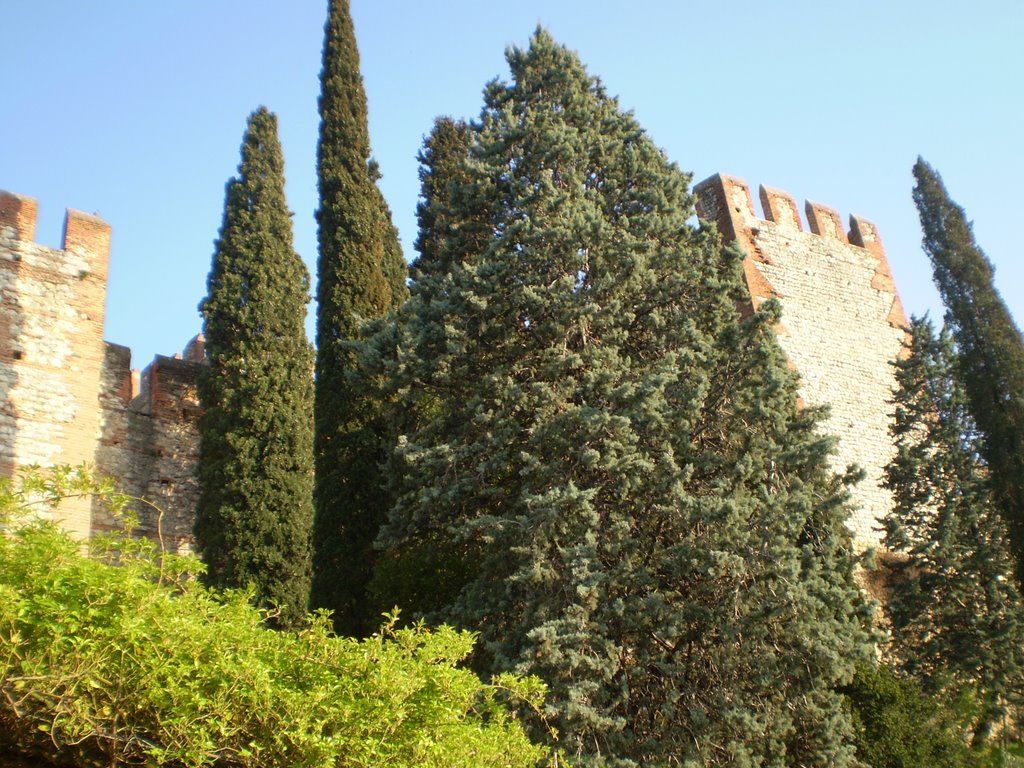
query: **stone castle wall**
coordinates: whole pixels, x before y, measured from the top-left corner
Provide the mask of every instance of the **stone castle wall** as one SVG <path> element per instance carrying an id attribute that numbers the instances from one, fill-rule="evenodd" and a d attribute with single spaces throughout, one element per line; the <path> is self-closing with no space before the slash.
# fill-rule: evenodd
<path id="1" fill-rule="evenodd" d="M 197 376 L 204 358 L 202 337 L 191 340 L 182 357 L 157 357 L 142 374 L 131 369 L 130 349 L 102 341 L 110 227 L 98 218 L 68 210 L 63 249 L 50 249 L 34 243 L 36 201 L 0 191 L 0 475 L 11 476 L 21 465 L 90 464 L 98 474 L 114 477 L 126 493 L 149 500 L 164 511 L 160 516 L 149 506 L 140 507 L 143 532 L 176 549 L 188 548 L 198 491 Z M 847 234 L 834 210 L 809 202 L 806 208 L 809 231 L 805 231 L 795 201 L 785 193 L 761 187 L 764 218 L 756 215 L 748 186 L 740 179 L 716 174 L 695 187 L 700 217 L 716 222 L 725 239 L 745 252 L 744 270 L 752 298 L 751 311 L 772 296 L 784 307 L 779 340 L 800 376 L 800 396 L 807 404 L 831 406 L 831 415 L 822 428 L 840 439 L 834 467 L 840 472 L 853 463 L 864 469 L 867 477 L 853 490 L 857 512 L 851 523 L 859 548 L 878 545 L 877 521 L 892 506 L 889 494 L 879 483 L 893 450 L 889 434 L 889 402 L 895 382 L 889 362 L 901 353 L 906 321 L 875 226 L 854 216 Z M 83 503 L 63 505 L 58 514 L 66 527 L 81 538 L 117 525 L 100 510 Z"/>
<path id="2" fill-rule="evenodd" d="M 184 359 L 157 357 L 143 374 L 131 370 L 129 349 L 103 341 L 104 314 L 111 229 L 102 219 L 73 210 L 67 211 L 62 249 L 47 248 L 34 242 L 38 203 L 32 199 L 0 191 L 0 421 L 0 476 L 11 477 L 20 466 L 90 465 L 98 475 L 114 477 L 124 492 L 151 500 L 166 511 L 161 517 L 149 506 L 140 507 L 143 534 L 163 533 L 165 545 L 177 549 L 188 545 L 197 491 L 196 470 L 198 437 L 195 426 L 198 401 L 194 387 L 203 356 L 201 340 L 192 340 Z M 88 500 L 66 500 L 55 513 L 64 527 L 82 539 L 117 524 Z"/>
<path id="3" fill-rule="evenodd" d="M 717 174 L 696 186 L 698 216 L 716 223 L 724 240 L 735 244 L 745 253 L 744 270 L 754 309 L 769 298 L 775 298 L 783 305 L 779 341 L 800 376 L 800 395 L 805 404 L 830 406 L 830 415 L 821 428 L 839 439 L 833 467 L 841 473 L 851 464 L 863 469 L 866 477 L 852 490 L 856 512 L 849 522 L 859 550 L 879 545 L 879 520 L 892 507 L 891 495 L 881 484 L 884 468 L 895 452 L 889 433 L 891 400 L 896 381 L 890 362 L 902 354 L 907 322 L 878 233 L 870 222 L 851 215 L 849 232 L 845 231 L 836 210 L 808 201 L 805 207 L 809 231 L 804 230 L 796 203 L 788 194 L 762 186 L 759 191 L 764 218 L 756 216 L 749 188 L 741 179 Z"/>

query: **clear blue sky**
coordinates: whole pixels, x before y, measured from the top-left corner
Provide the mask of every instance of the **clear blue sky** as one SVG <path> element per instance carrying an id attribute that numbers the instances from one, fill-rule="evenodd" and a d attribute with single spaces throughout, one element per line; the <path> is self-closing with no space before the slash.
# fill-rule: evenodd
<path id="1" fill-rule="evenodd" d="M 382 186 L 411 259 L 418 189 L 416 153 L 436 114 L 476 117 L 486 81 L 508 75 L 502 53 L 509 44 L 525 45 L 538 22 L 578 54 L 672 158 L 698 181 L 719 171 L 787 191 L 876 222 L 908 312 L 940 314 L 911 199 L 911 167 L 919 153 L 941 172 L 952 195 L 974 220 L 977 239 L 997 267 L 996 282 L 1019 322 L 1024 316 L 1024 270 L 1019 245 L 1024 171 L 1020 126 L 1024 125 L 1024 4 L 1018 0 L 807 2 L 688 2 L 684 0 L 519 0 L 513 3 L 471 1 L 351 0 L 370 112 L 372 148 L 384 174 Z M 105 337 L 132 347 L 137 368 L 159 353 L 172 354 L 200 329 L 198 310 L 222 213 L 224 184 L 235 172 L 247 114 L 262 103 L 279 115 L 297 249 L 315 273 L 317 93 L 326 0 L 92 0 L 0 0 L 4 78 L 0 99 L 0 188 L 39 198 L 41 243 L 58 246 L 64 207 L 97 212 L 114 226 Z"/>

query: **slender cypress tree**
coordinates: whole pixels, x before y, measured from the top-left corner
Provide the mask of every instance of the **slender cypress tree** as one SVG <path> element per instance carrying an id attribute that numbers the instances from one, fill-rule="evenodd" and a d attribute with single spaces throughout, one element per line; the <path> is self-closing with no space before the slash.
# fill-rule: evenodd
<path id="1" fill-rule="evenodd" d="M 919 157 L 913 171 L 917 183 L 913 193 L 924 231 L 923 245 L 932 262 L 935 281 L 946 308 L 946 321 L 956 345 L 962 379 L 969 401 L 972 416 L 983 438 L 979 446 L 989 468 L 995 500 L 1009 527 L 1019 584 L 1024 582 L 1024 341 L 1006 306 L 993 284 L 994 269 L 976 242 L 963 209 L 950 199 L 938 173 Z"/>
<path id="2" fill-rule="evenodd" d="M 898 452 L 887 469 L 887 484 L 893 491 L 894 507 L 885 520 L 885 547 L 906 556 L 893 564 L 892 595 L 885 605 L 893 629 L 893 652 L 904 668 L 935 692 L 949 684 L 975 688 L 984 707 L 974 725 L 974 742 L 977 747 L 1011 701 L 1019 704 L 1024 693 L 1024 605 L 1013 578 L 1013 561 L 1008 549 L 1006 527 L 994 504 L 989 473 L 980 455 L 980 438 L 970 411 L 951 337 L 944 331 L 937 337 L 929 320 L 913 320 L 910 356 L 896 362 L 895 416 L 892 430 Z"/>
<path id="3" fill-rule="evenodd" d="M 481 250 L 491 236 L 485 212 L 482 223 L 467 214 L 465 208 L 455 209 L 448 195 L 459 196 L 468 177 L 461 167 L 467 161 L 471 131 L 466 123 L 446 117 L 437 119 L 419 154 L 422 201 L 417 206 L 419 229 L 416 247 L 420 254 L 409 268 L 419 307 L 418 323 L 423 332 L 418 341 L 418 354 L 427 359 L 438 357 L 446 343 L 443 331 L 448 306 L 443 295 L 431 299 L 432 288 L 441 286 L 449 267 L 446 260 L 452 255 L 445 245 L 455 235 L 464 240 L 471 231 Z M 406 541 L 402 546 L 392 546 L 386 555 L 376 562 L 370 586 L 371 604 L 378 614 L 398 605 L 421 613 L 434 610 L 448 603 L 465 583 L 477 557 L 472 548 L 441 535 L 433 535 L 423 539 Z M 402 391 L 400 408 L 392 409 L 389 421 L 393 435 L 406 434 L 442 417 L 440 411 L 444 406 L 441 399 L 424 390 L 414 388 Z M 395 365 L 398 342 L 389 326 L 374 339 L 378 374 L 388 364 Z"/>
<path id="4" fill-rule="evenodd" d="M 383 454 L 378 401 L 371 389 L 353 384 L 362 324 L 383 315 L 404 299 L 405 267 L 390 216 L 375 182 L 379 174 L 370 159 L 366 99 L 359 68 L 359 58 L 347 0 L 331 0 L 326 26 L 319 106 L 321 119 L 318 159 L 320 207 L 317 213 L 319 232 L 317 343 L 315 401 L 315 450 L 316 464 L 314 546 L 314 573 L 311 606 L 333 610 L 336 630 L 345 634 L 363 634 L 375 628 L 372 617 L 365 617 L 365 590 L 373 560 L 372 542 L 389 502 L 381 486 L 380 464 Z"/>
<path id="5" fill-rule="evenodd" d="M 852 580 L 844 489 L 827 468 L 828 441 L 815 434 L 813 412 L 797 412 L 794 381 L 770 329 L 778 314 L 771 307 L 743 321 L 735 306 L 744 296 L 739 253 L 721 249 L 716 233 L 686 224 L 694 211 L 687 180 L 570 53 L 538 30 L 528 49 L 508 52 L 513 82 L 488 85 L 482 115 L 450 165 L 433 159 L 420 215 L 422 253 L 410 299 L 398 316 L 398 352 L 385 362 L 391 386 L 431 412 L 398 437 L 390 474 L 396 501 L 379 541 L 388 559 L 442 541 L 460 568 L 439 568 L 420 590 L 419 613 L 481 632 L 478 670 L 538 673 L 550 686 L 549 715 L 580 765 L 851 765 L 850 724 L 832 687 L 852 674 L 853 659 L 868 657 L 859 592 Z"/>
<path id="6" fill-rule="evenodd" d="M 416 206 L 419 232 L 415 246 L 420 255 L 413 263 L 410 271 L 413 281 L 436 272 L 444 274 L 448 267 L 442 260 L 445 254 L 444 241 L 453 234 L 444 212 L 451 209 L 449 193 L 457 195 L 468 176 L 462 167 L 468 157 L 471 129 L 466 123 L 445 116 L 437 119 L 418 156 L 420 164 L 421 202 Z M 463 229 L 476 223 L 468 221 L 464 211 L 460 211 L 457 226 Z M 482 243 L 489 235 L 485 229 L 480 232 Z"/>
<path id="7" fill-rule="evenodd" d="M 224 218 L 208 281 L 208 294 L 201 304 L 209 365 L 199 377 L 199 395 L 204 412 L 200 419 L 200 495 L 195 524 L 197 542 L 211 583 L 224 588 L 254 585 L 259 603 L 279 605 L 278 625 L 295 626 L 306 614 L 311 573 L 313 353 L 303 328 L 310 287 L 309 273 L 292 246 L 292 225 L 284 194 L 283 162 L 275 116 L 262 107 L 249 117 L 238 176 L 227 183 Z"/>

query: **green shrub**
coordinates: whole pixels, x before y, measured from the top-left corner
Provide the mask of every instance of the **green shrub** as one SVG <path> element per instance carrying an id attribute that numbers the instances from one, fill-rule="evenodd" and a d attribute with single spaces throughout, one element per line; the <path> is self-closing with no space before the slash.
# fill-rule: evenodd
<path id="1" fill-rule="evenodd" d="M 887 667 L 880 665 L 873 668 L 860 668 L 851 683 L 844 691 L 853 714 L 857 732 L 856 743 L 859 758 L 872 768 L 965 768 L 983 765 L 980 756 L 970 750 L 961 735 L 958 720 L 952 707 L 943 706 L 937 699 L 930 697 L 913 681 L 899 678 Z"/>
<path id="2" fill-rule="evenodd" d="M 0 495 L 7 535 L 0 535 L 0 728 L 7 740 L 45 760 L 68 755 L 80 763 L 169 765 L 278 766 L 530 766 L 544 761 L 545 752 L 528 741 L 508 705 L 540 707 L 543 694 L 541 683 L 507 676 L 487 685 L 456 665 L 471 651 L 473 636 L 444 627 L 395 629 L 394 616 L 377 636 L 361 641 L 333 636 L 325 616 L 312 617 L 304 630 L 294 634 L 265 629 L 265 613 L 251 606 L 245 593 L 217 594 L 195 580 L 198 560 L 161 557 L 150 543 L 121 538 L 95 542 L 90 553 L 46 521 L 12 521 L 11 510 L 26 505 L 26 494 L 3 485 Z M 28 486 L 45 500 L 97 490 L 86 478 L 65 471 L 44 482 L 34 479 Z"/>

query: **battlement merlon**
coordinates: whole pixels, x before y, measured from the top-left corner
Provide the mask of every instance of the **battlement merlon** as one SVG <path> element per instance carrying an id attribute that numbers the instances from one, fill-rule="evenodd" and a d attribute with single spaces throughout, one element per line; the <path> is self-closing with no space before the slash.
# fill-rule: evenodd
<path id="1" fill-rule="evenodd" d="M 757 219 L 748 185 L 741 179 L 721 174 L 717 174 L 695 185 L 693 190 L 697 197 L 696 210 L 700 218 L 715 222 L 726 243 L 736 241 L 744 228 L 746 221 Z"/>
<path id="2" fill-rule="evenodd" d="M 105 285 L 108 269 L 111 238 L 111 226 L 100 217 L 72 209 L 67 209 L 64 224 L 61 249 L 85 262 L 91 274 Z M 13 229 L 13 239 L 23 243 L 34 243 L 38 211 L 38 202 L 32 198 L 0 190 L 0 232 L 8 228 Z"/>
<path id="3" fill-rule="evenodd" d="M 190 340 L 186 345 L 183 352 L 183 358 L 188 361 L 203 363 L 206 359 L 205 342 L 205 338 L 204 334 L 200 332 Z"/>
<path id="4" fill-rule="evenodd" d="M 111 237 L 111 226 L 98 216 L 71 209 L 67 209 L 65 218 L 62 249 L 66 252 L 85 258 L 91 267 L 91 271 L 97 279 L 102 280 L 105 287 L 108 272 Z"/>
<path id="5" fill-rule="evenodd" d="M 14 239 L 29 242 L 33 241 L 35 236 L 38 208 L 38 202 L 32 198 L 0 190 L 0 230 L 10 227 L 14 232 Z"/>
<path id="6" fill-rule="evenodd" d="M 810 230 L 814 234 L 827 239 L 837 240 L 845 244 L 849 243 L 848 235 L 843 227 L 841 218 L 835 209 L 807 200 L 805 206 L 805 211 Z"/>
<path id="7" fill-rule="evenodd" d="M 804 231 L 797 206 L 792 196 L 783 191 L 761 185 L 759 189 L 759 196 L 766 219 L 775 223 L 781 228 Z"/>

